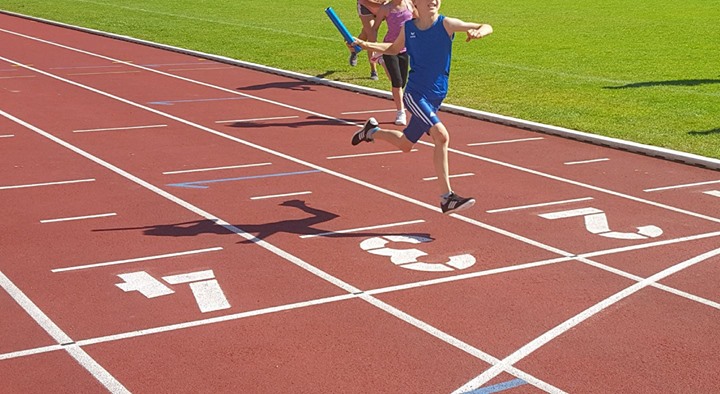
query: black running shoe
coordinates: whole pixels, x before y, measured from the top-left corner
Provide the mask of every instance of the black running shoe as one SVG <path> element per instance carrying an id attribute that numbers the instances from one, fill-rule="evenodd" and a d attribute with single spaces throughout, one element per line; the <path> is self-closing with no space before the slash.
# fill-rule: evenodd
<path id="1" fill-rule="evenodd" d="M 354 51 L 350 53 L 349 60 L 349 65 L 353 67 L 354 67 L 357 65 L 358 61 L 358 56 L 357 52 L 354 52 Z"/>
<path id="2" fill-rule="evenodd" d="M 371 117 L 366 122 L 362 129 L 355 133 L 352 138 L 352 145 L 357 145 L 362 142 L 373 142 L 374 140 L 372 137 L 370 132 L 378 127 L 378 123 L 375 118 Z"/>
<path id="3" fill-rule="evenodd" d="M 448 214 L 457 212 L 462 211 L 471 207 L 475 204 L 475 199 L 471 198 L 465 198 L 458 195 L 453 192 L 451 192 L 450 196 L 441 202 L 441 208 L 444 214 Z"/>

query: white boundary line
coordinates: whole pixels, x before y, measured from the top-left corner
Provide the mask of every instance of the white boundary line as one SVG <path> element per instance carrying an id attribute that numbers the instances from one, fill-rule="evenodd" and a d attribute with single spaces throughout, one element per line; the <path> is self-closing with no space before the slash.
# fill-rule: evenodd
<path id="1" fill-rule="evenodd" d="M 210 252 L 223 250 L 222 246 L 210 248 L 202 249 L 158 255 L 135 258 L 106 262 L 85 265 L 68 267 L 62 268 L 52 269 L 51 272 L 55 273 L 80 270 L 102 267 L 125 264 L 144 261 L 148 261 L 162 259 Z"/>
<path id="2" fill-rule="evenodd" d="M 693 154 L 618 139 L 545 124 L 449 104 L 442 104 L 441 110 L 495 123 L 502 124 L 534 131 L 592 143 L 642 154 L 714 169 L 720 169 L 720 160 Z M 342 82 L 328 80 L 308 75 L 226 57 L 172 46 L 135 38 L 72 25 L 4 10 L 0 10 L 0 13 L 102 36 L 135 43 L 189 55 L 292 78 L 375 96 L 392 99 L 392 94 L 387 91 L 364 87 Z"/>
<path id="3" fill-rule="evenodd" d="M 392 151 L 373 152 L 369 153 L 351 154 L 346 155 L 332 156 L 325 158 L 329 160 L 339 159 L 352 158 L 365 157 L 383 155 L 396 154 L 405 153 L 400 150 L 394 150 Z M 417 152 L 417 149 L 413 149 L 409 152 Z"/>
<path id="4" fill-rule="evenodd" d="M 94 377 L 107 389 L 112 393 L 130 393 L 125 387 L 106 370 L 101 366 L 81 348 L 74 344 L 74 341 L 63 331 L 41 310 L 4 274 L 0 270 L 0 285 L 15 301 L 30 316 L 65 350 L 84 368 Z M 52 349 L 57 349 L 53 345 Z"/>
<path id="5" fill-rule="evenodd" d="M 316 234 L 303 235 L 299 238 L 305 239 L 309 238 L 322 237 L 329 236 L 337 234 L 341 234 L 357 232 L 361 231 L 378 229 L 396 227 L 400 226 L 413 224 L 424 223 L 426 220 L 417 220 L 378 225 L 365 227 L 350 229 L 333 231 Z"/>
<path id="6" fill-rule="evenodd" d="M 212 171 L 230 169 L 245 168 L 263 166 L 271 165 L 273 163 L 267 162 L 262 163 L 258 163 L 238 165 L 217 167 L 185 170 L 169 171 L 161 173 L 164 175 L 168 175 L 189 173 L 200 172 Z"/>
<path id="7" fill-rule="evenodd" d="M 716 197 L 720 197 L 720 191 L 718 190 L 711 190 L 713 191 L 708 191 L 702 192 L 705 194 Z"/>
<path id="8" fill-rule="evenodd" d="M 599 158 L 597 159 L 593 159 L 578 161 L 565 162 L 564 165 L 573 165 L 584 164 L 600 162 L 608 161 L 611 159 L 607 158 Z"/>
<path id="9" fill-rule="evenodd" d="M 473 173 L 462 173 L 460 174 L 450 175 L 447 177 L 452 178 L 467 177 L 476 175 Z M 432 176 L 434 177 L 430 177 L 422 178 L 423 181 L 429 181 L 436 180 L 439 178 L 436 176 Z"/>
<path id="10" fill-rule="evenodd" d="M 140 129 L 159 128 L 169 126 L 166 124 L 161 124 L 157 125 L 133 126 L 124 127 L 104 128 L 91 129 L 75 130 L 71 131 L 74 133 L 82 133 L 93 132 L 108 131 L 131 130 Z"/>
<path id="11" fill-rule="evenodd" d="M 259 121 L 273 120 L 296 119 L 300 117 L 298 116 L 283 116 L 279 117 L 274 117 L 256 118 L 244 119 L 234 120 L 230 120 L 216 121 L 214 122 L 218 124 L 229 123 L 239 123 Z"/>
<path id="12" fill-rule="evenodd" d="M 5 135 L 0 135 L 0 138 L 11 138 L 15 136 L 16 135 L 11 134 L 7 134 Z"/>
<path id="13" fill-rule="evenodd" d="M 24 188 L 47 186 L 59 185 L 70 184 L 87 182 L 91 182 L 95 181 L 94 177 L 89 179 L 85 179 L 65 181 L 50 182 L 33 184 L 18 185 L 6 186 L 0 186 L 0 190 L 6 190 Z"/>
<path id="14" fill-rule="evenodd" d="M 99 214 L 82 216 L 72 217 L 49 219 L 40 220 L 40 223 L 50 223 L 70 221 L 90 219 L 97 218 L 109 217 L 118 215 L 116 213 L 106 213 L 102 214 Z"/>
<path id="15" fill-rule="evenodd" d="M 720 183 L 720 180 L 716 180 L 714 181 L 700 182 L 696 183 L 677 185 L 667 186 L 648 189 L 642 190 L 645 192 L 650 192 L 666 190 L 682 188 L 690 187 L 707 185 L 712 184 L 716 184 Z"/>
<path id="16" fill-rule="evenodd" d="M 586 197 L 582 198 L 573 199 L 558 201 L 542 203 L 520 206 L 504 208 L 489 210 L 486 211 L 486 213 L 495 213 L 526 209 L 556 205 L 584 201 L 593 200 L 593 197 Z"/>
<path id="17" fill-rule="evenodd" d="M 494 141 L 474 143 L 468 143 L 467 146 L 481 146 L 501 144 L 532 141 L 541 140 L 545 139 L 543 138 L 545 137 L 534 137 L 530 138 L 525 138 L 508 140 Z"/>
<path id="18" fill-rule="evenodd" d="M 384 109 L 382 110 L 368 110 L 360 111 L 342 112 L 341 115 L 364 114 L 371 113 L 380 113 L 391 112 L 395 112 L 398 110 L 394 109 Z"/>
<path id="19" fill-rule="evenodd" d="M 250 197 L 250 200 L 259 200 L 275 198 L 302 195 L 312 194 L 312 191 L 302 191 L 300 192 L 296 192 L 280 194 Z"/>

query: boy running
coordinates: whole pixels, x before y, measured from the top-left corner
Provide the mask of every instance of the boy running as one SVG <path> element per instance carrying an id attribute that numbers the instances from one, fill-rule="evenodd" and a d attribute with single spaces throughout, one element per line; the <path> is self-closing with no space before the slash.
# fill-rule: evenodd
<path id="1" fill-rule="evenodd" d="M 467 41 L 484 37 L 493 32 L 492 26 L 485 24 L 469 23 L 439 14 L 441 0 L 413 0 L 418 17 L 405 23 L 397 39 L 392 43 L 380 43 L 368 42 L 358 39 L 350 45 L 358 45 L 364 49 L 394 55 L 406 47 L 410 58 L 410 73 L 404 96 L 404 103 L 412 115 L 409 125 L 402 131 L 379 128 L 376 120 L 372 117 L 365 123 L 364 127 L 353 135 L 352 144 L 356 145 L 362 142 L 372 142 L 375 138 L 386 141 L 405 152 L 409 152 L 417 141 L 425 134 L 431 135 L 434 143 L 433 161 L 441 192 L 441 210 L 447 214 L 464 210 L 473 206 L 476 201 L 472 198 L 464 198 L 453 192 L 450 186 L 448 163 L 448 151 L 449 135 L 447 130 L 436 114 L 447 93 L 453 40 L 455 32 L 467 32 Z"/>

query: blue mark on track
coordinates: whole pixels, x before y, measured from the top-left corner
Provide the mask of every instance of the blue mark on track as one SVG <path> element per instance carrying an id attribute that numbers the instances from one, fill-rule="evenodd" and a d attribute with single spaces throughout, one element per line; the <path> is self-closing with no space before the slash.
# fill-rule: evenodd
<path id="1" fill-rule="evenodd" d="M 305 171 L 279 173 L 260 175 L 250 176 L 231 178 L 227 178 L 211 180 L 207 180 L 188 182 L 181 183 L 169 184 L 167 186 L 188 188 L 203 189 L 209 188 L 203 185 L 224 182 L 228 182 L 252 179 L 256 179 L 274 177 L 297 175 L 307 174 L 320 172 L 320 170 L 307 170 Z"/>
<path id="2" fill-rule="evenodd" d="M 490 386 L 482 387 L 472 391 L 465 393 L 466 394 L 489 394 L 496 393 L 514 388 L 528 383 L 523 380 L 518 378 L 516 379 L 501 383 Z"/>
<path id="3" fill-rule="evenodd" d="M 170 106 L 176 103 L 183 103 L 206 102 L 220 101 L 233 100 L 240 100 L 247 99 L 244 97 L 230 97 L 226 98 L 218 98 L 198 99 L 178 100 L 156 101 L 147 103 L 153 105 L 166 105 Z"/>

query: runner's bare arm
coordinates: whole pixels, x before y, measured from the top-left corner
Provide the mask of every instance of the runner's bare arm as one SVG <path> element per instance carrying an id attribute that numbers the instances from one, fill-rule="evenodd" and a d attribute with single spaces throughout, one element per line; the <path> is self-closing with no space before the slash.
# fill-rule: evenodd
<path id="1" fill-rule="evenodd" d="M 492 33 L 493 29 L 491 25 L 465 22 L 459 19 L 447 17 L 444 20 L 444 25 L 449 34 L 452 34 L 458 32 L 467 32 L 467 37 L 466 41 L 482 38 Z"/>
<path id="2" fill-rule="evenodd" d="M 364 49 L 377 52 L 381 52 L 385 54 L 391 55 L 395 55 L 399 53 L 405 46 L 405 39 L 404 26 L 403 26 L 397 39 L 392 43 L 383 43 L 369 42 L 358 39 L 350 45 L 357 45 Z"/>

